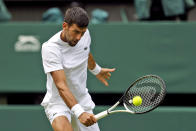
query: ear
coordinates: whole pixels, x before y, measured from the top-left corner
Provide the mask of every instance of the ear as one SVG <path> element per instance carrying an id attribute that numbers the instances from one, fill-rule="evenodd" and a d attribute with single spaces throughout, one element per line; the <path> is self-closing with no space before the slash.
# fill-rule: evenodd
<path id="1" fill-rule="evenodd" d="M 63 21 L 62 27 L 63 29 L 67 29 L 68 27 L 68 23 L 64 22 Z"/>

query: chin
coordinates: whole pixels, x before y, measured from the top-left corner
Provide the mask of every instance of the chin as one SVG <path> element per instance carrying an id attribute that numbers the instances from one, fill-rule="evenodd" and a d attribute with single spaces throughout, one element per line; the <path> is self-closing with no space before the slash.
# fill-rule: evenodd
<path id="1" fill-rule="evenodd" d="M 77 43 L 69 43 L 69 45 L 73 47 L 76 46 Z"/>

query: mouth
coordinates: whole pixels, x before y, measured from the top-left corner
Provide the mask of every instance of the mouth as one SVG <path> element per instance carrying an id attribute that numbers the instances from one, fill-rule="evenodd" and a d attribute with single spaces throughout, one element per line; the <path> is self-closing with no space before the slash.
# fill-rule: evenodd
<path id="1" fill-rule="evenodd" d="M 74 46 L 79 42 L 77 41 L 72 41 L 74 42 L 70 42 L 69 45 L 73 47 Z"/>
<path id="2" fill-rule="evenodd" d="M 77 40 L 73 42 L 76 44 L 79 42 Z"/>

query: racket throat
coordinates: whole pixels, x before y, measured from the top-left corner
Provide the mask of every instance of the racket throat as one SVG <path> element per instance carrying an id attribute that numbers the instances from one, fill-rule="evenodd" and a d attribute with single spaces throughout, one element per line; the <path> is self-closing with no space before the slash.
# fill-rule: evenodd
<path id="1" fill-rule="evenodd" d="M 118 106 L 120 102 L 121 101 L 119 101 L 115 103 L 112 107 L 107 110 L 108 114 L 110 114 L 112 110 Z"/>
<path id="2" fill-rule="evenodd" d="M 124 98 L 124 94 L 119 100 L 117 103 L 120 102 L 118 103 L 122 103 Z"/>
<path id="3" fill-rule="evenodd" d="M 114 111 L 112 111 L 113 109 L 119 105 L 120 101 L 119 101 L 110 108 L 96 115 L 95 116 L 96 120 L 98 120 L 110 114 L 114 113 Z"/>

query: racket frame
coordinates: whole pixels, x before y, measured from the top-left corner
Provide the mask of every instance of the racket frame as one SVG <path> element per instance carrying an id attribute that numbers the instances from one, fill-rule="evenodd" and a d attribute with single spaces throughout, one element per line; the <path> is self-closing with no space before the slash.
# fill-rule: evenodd
<path id="1" fill-rule="evenodd" d="M 141 77 L 134 81 L 130 86 L 125 92 L 121 98 L 120 98 L 118 102 L 116 102 L 113 106 L 106 110 L 101 112 L 94 116 L 96 119 L 97 120 L 101 119 L 101 118 L 105 117 L 110 114 L 121 112 L 124 112 L 132 114 L 141 114 L 149 112 L 155 109 L 156 108 L 162 103 L 166 93 L 166 88 L 165 83 L 159 76 L 155 75 L 148 75 Z M 133 111 L 129 110 L 125 103 L 123 101 L 124 96 L 126 95 L 130 88 L 132 88 L 135 84 L 136 83 L 142 79 L 146 78 L 147 77 L 154 77 L 158 78 L 161 82 L 165 91 L 164 94 L 164 95 L 161 102 L 151 109 L 147 111 L 143 112 L 137 112 L 137 113 Z M 123 104 L 126 110 L 116 110 L 112 111 L 113 109 L 117 107 L 120 103 L 124 103 Z"/>

